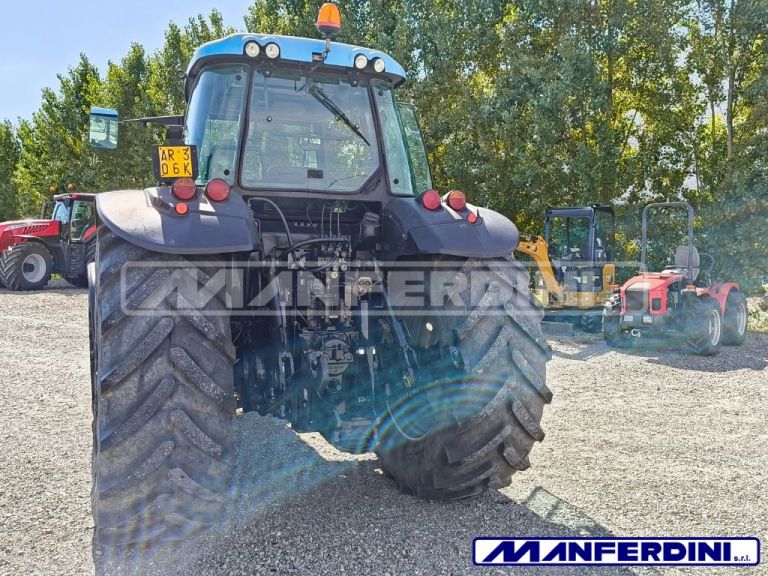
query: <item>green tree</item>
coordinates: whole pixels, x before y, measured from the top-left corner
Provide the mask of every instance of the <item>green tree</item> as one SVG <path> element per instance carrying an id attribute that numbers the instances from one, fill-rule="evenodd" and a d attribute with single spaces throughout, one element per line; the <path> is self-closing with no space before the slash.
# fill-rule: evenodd
<path id="1" fill-rule="evenodd" d="M 0 221 L 9 220 L 17 216 L 17 207 L 16 188 L 13 178 L 13 174 L 20 155 L 20 145 L 14 127 L 8 120 L 0 123 Z"/>
<path id="2" fill-rule="evenodd" d="M 200 15 L 189 19 L 185 27 L 180 27 L 174 23 L 170 23 L 165 33 L 165 41 L 163 47 L 149 57 L 149 76 L 146 87 L 151 99 L 159 108 L 159 113 L 166 115 L 181 114 L 184 110 L 184 74 L 194 52 L 201 44 L 224 37 L 235 32 L 235 28 L 225 25 L 220 11 L 212 10 L 207 17 Z"/>
<path id="3" fill-rule="evenodd" d="M 28 215 L 37 213 L 43 200 L 48 197 L 50 185 L 63 190 L 70 181 L 81 189 L 92 184 L 87 177 L 87 158 L 91 154 L 83 136 L 87 130 L 89 111 L 93 102 L 90 97 L 92 85 L 98 82 L 98 72 L 85 55 L 81 55 L 80 62 L 65 75 L 59 75 L 59 92 L 48 89 L 43 90 L 43 101 L 40 109 L 34 113 L 31 122 L 21 122 L 18 133 L 21 144 L 21 152 L 14 174 L 14 182 L 18 189 L 18 210 L 20 214 Z"/>
<path id="4" fill-rule="evenodd" d="M 158 138 L 158 130 L 145 127 L 140 123 L 123 123 L 120 127 L 120 137 L 117 151 L 101 150 L 91 150 L 89 156 L 91 170 L 89 176 L 91 186 L 96 190 L 110 190 L 143 187 L 152 184 L 151 159 L 151 148 Z M 148 89 L 150 70 L 148 59 L 142 46 L 134 43 L 128 53 L 119 64 L 109 63 L 107 73 L 103 82 L 93 83 L 91 87 L 91 99 L 100 105 L 118 110 L 122 120 L 155 116 L 162 113 L 162 102 L 153 101 L 152 94 Z M 84 130 L 80 138 L 85 139 Z"/>
<path id="5" fill-rule="evenodd" d="M 642 204 L 659 199 L 687 199 L 698 209 L 697 231 L 707 249 L 722 254 L 720 272 L 752 286 L 766 267 L 765 256 L 768 137 L 768 71 L 765 36 L 768 25 L 767 0 L 512 0 L 352 0 L 340 4 L 343 30 L 334 40 L 384 49 L 405 66 L 409 80 L 400 90 L 399 99 L 413 101 L 418 107 L 436 183 L 440 189 L 462 188 L 474 202 L 502 211 L 526 231 L 539 231 L 545 207 L 598 202 L 619 204 L 622 216 L 621 237 L 628 257 L 638 236 L 637 222 Z M 6 213 L 34 214 L 50 186 L 75 182 L 80 189 L 103 190 L 151 184 L 150 146 L 162 140 L 162 128 L 123 124 L 118 152 L 96 151 L 86 147 L 87 116 L 91 103 L 118 109 L 122 119 L 184 113 L 183 73 L 197 46 L 233 32 L 216 10 L 167 27 L 164 46 L 150 55 L 134 44 L 122 61 L 110 64 L 102 77 L 83 54 L 79 63 L 60 78 L 57 89 L 44 91 L 42 105 L 29 121 L 21 121 L 15 131 L 6 122 L 0 130 L 0 171 L 14 172 L 0 191 L 0 209 Z M 314 23 L 320 3 L 306 0 L 254 0 L 244 16 L 246 30 L 319 38 Z"/>

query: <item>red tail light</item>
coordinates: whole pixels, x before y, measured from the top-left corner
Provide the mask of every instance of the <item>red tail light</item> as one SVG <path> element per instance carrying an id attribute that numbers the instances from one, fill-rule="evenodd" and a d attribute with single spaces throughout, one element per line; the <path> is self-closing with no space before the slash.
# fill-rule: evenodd
<path id="1" fill-rule="evenodd" d="M 223 179 L 216 178 L 209 181 L 206 186 L 205 191 L 206 196 L 212 201 L 217 202 L 222 202 L 228 200 L 230 193 L 230 185 Z"/>
<path id="2" fill-rule="evenodd" d="M 424 192 L 420 197 L 422 205 L 427 209 L 431 211 L 436 210 L 440 208 L 442 202 L 440 197 L 438 193 L 433 189 L 429 189 Z"/>
<path id="3" fill-rule="evenodd" d="M 174 181 L 171 187 L 172 194 L 180 200 L 187 201 L 193 199 L 197 192 L 197 187 L 194 181 L 189 178 L 182 178 Z"/>
<path id="4" fill-rule="evenodd" d="M 463 211 L 466 207 L 466 198 L 463 192 L 457 190 L 453 190 L 445 195 L 444 199 L 451 208 L 456 211 Z"/>

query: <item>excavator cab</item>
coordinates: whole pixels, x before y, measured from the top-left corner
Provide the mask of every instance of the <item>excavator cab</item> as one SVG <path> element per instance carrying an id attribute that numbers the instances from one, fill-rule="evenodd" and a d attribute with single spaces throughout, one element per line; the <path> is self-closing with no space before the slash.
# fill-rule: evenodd
<path id="1" fill-rule="evenodd" d="M 545 216 L 545 238 L 549 247 L 549 255 L 553 262 L 558 260 L 564 263 L 592 263 L 605 262 L 613 259 L 613 249 L 615 238 L 614 212 L 612 207 L 593 205 L 589 207 L 563 208 L 547 208 Z"/>
<path id="2" fill-rule="evenodd" d="M 565 318 L 570 322 L 576 320 L 589 331 L 599 331 L 600 316 L 598 312 L 615 281 L 615 229 L 613 208 L 609 206 L 592 205 L 585 207 L 548 208 L 545 213 L 545 233 L 544 238 L 524 235 L 517 249 L 534 259 L 538 269 L 534 274 L 536 295 L 547 311 L 547 316 L 553 319 Z"/>

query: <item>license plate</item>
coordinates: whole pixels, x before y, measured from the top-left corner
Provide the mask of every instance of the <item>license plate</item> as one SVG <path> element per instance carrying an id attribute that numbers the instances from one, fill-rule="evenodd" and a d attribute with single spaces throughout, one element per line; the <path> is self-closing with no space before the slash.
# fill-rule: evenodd
<path id="1" fill-rule="evenodd" d="M 160 145 L 155 147 L 155 169 L 156 175 L 159 180 L 170 180 L 180 178 L 196 178 L 197 174 L 197 163 L 195 147 L 186 145 L 182 146 L 176 146 Z"/>
<path id="2" fill-rule="evenodd" d="M 633 322 L 634 320 L 634 316 L 632 315 L 625 315 L 623 319 L 624 319 L 624 322 Z"/>

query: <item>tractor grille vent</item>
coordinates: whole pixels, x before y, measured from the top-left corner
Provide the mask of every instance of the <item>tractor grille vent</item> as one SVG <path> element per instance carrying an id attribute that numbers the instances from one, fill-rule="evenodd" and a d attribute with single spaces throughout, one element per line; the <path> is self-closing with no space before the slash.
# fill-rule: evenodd
<path id="1" fill-rule="evenodd" d="M 648 293 L 645 291 L 628 291 L 625 292 L 626 308 L 628 312 L 637 312 L 644 313 L 648 308 Z"/>
<path id="2" fill-rule="evenodd" d="M 45 225 L 34 225 L 36 226 L 31 226 L 23 228 L 21 231 L 22 234 L 33 234 L 45 230 L 47 226 Z"/>

